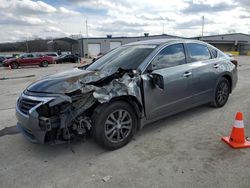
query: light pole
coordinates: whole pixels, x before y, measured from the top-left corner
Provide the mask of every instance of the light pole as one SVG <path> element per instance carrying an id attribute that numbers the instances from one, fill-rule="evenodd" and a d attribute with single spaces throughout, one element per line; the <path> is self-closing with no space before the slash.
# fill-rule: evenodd
<path id="1" fill-rule="evenodd" d="M 86 23 L 85 21 L 86 25 L 86 43 L 87 47 L 86 48 L 87 58 L 89 58 L 88 49 L 88 21 L 86 17 Z"/>
<path id="2" fill-rule="evenodd" d="M 202 16 L 202 28 L 201 39 L 203 40 L 204 27 L 204 16 Z"/>

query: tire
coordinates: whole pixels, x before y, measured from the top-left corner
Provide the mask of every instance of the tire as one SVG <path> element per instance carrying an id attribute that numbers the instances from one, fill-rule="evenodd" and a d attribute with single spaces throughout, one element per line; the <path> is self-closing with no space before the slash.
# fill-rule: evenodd
<path id="1" fill-rule="evenodd" d="M 10 65 L 12 69 L 17 69 L 19 67 L 18 63 L 14 62 L 13 61 Z"/>
<path id="2" fill-rule="evenodd" d="M 215 92 L 213 98 L 213 102 L 212 100 L 211 106 L 217 108 L 223 107 L 227 102 L 229 97 L 230 91 L 230 87 L 231 87 L 229 82 L 226 78 L 222 77 L 219 81 L 216 86 Z"/>
<path id="3" fill-rule="evenodd" d="M 134 135 L 136 131 L 137 123 L 137 117 L 134 110 L 128 103 L 121 101 L 114 101 L 116 102 L 107 103 L 98 107 L 94 111 L 92 118 L 93 126 L 92 133 L 95 140 L 99 145 L 106 149 L 110 150 L 114 150 L 120 148 L 124 146 L 131 140 Z"/>
<path id="4" fill-rule="evenodd" d="M 42 61 L 40 65 L 40 67 L 48 67 L 48 62 L 46 61 Z"/>

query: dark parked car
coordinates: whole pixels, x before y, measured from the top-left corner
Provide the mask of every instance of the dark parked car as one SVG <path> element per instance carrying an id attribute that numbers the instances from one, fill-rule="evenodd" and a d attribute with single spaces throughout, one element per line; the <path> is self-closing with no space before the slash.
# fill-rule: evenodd
<path id="1" fill-rule="evenodd" d="M 57 62 L 55 63 L 70 63 L 68 62 L 74 63 L 78 63 L 79 57 L 76 55 L 69 54 L 67 55 L 62 55 L 58 57 L 55 61 Z"/>
<path id="2" fill-rule="evenodd" d="M 69 140 L 79 136 L 83 137 L 89 131 L 100 145 L 108 149 L 118 149 L 129 142 L 137 130 L 141 129 L 144 125 L 187 109 L 203 104 L 208 104 L 218 108 L 225 105 L 231 92 L 235 88 L 237 81 L 237 68 L 223 52 L 208 44 L 200 41 L 188 40 L 161 39 L 136 42 L 119 47 L 105 55 L 90 65 L 49 76 L 30 85 L 21 95 L 16 103 L 17 126 L 26 138 L 35 143 L 56 143 Z"/>
<path id="3" fill-rule="evenodd" d="M 4 56 L 0 56 L 0 67 L 3 66 L 3 62 L 6 58 Z"/>
<path id="4" fill-rule="evenodd" d="M 47 67 L 49 63 L 50 64 L 54 63 L 54 61 L 52 57 L 44 56 L 40 54 L 36 53 L 29 53 L 25 54 L 22 54 L 20 57 L 16 58 L 12 58 L 4 60 L 3 65 L 6 67 L 11 66 L 12 69 L 16 69 L 20 66 L 26 66 L 39 65 L 41 67 Z"/>

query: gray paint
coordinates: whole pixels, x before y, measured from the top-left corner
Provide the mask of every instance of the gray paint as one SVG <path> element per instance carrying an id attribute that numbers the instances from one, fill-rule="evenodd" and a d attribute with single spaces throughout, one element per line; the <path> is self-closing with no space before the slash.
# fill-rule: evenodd
<path id="1" fill-rule="evenodd" d="M 187 43 L 197 43 L 214 48 L 203 42 L 191 40 L 164 40 L 158 40 L 138 42 L 136 44 L 158 44 L 155 50 L 142 62 L 137 71 L 118 69 L 108 72 L 103 70 L 97 71 L 75 69 L 50 76 L 30 85 L 24 92 L 17 102 L 16 109 L 19 130 L 32 142 L 45 143 L 45 134 L 52 130 L 51 128 L 56 128 L 52 138 L 55 139 L 63 138 L 64 142 L 68 137 L 69 130 L 73 130 L 71 134 L 75 134 L 75 123 L 79 124 L 90 131 L 91 125 L 90 117 L 87 112 L 91 107 L 99 108 L 95 106 L 97 100 L 101 103 L 107 103 L 113 99 L 118 100 L 126 98 L 132 102 L 135 109 L 137 103 L 141 108 L 141 114 L 137 114 L 139 121 L 145 124 L 198 105 L 209 103 L 214 101 L 217 84 L 222 76 L 229 76 L 232 81 L 232 90 L 235 86 L 237 81 L 237 70 L 235 66 L 226 55 L 222 55 L 215 58 L 203 61 L 191 62 L 186 49 L 186 63 L 178 66 L 149 71 L 145 71 L 157 54 L 166 47 L 173 44 L 182 43 L 185 47 Z M 54 109 L 56 106 L 60 106 L 61 112 L 50 116 L 43 117 L 39 108 L 42 108 L 45 103 L 48 108 Z M 32 106 L 27 115 L 18 109 L 23 105 L 23 98 L 29 99 L 29 103 L 34 100 L 39 102 L 39 104 Z M 153 82 L 152 75 L 157 75 L 163 78 L 163 83 L 164 87 L 161 89 Z M 45 119 L 46 127 L 42 126 Z M 93 113 L 100 113 L 96 109 Z M 82 125 L 83 120 L 87 125 Z M 138 102 L 133 102 L 134 98 Z"/>
<path id="2" fill-rule="evenodd" d="M 228 74 L 232 78 L 233 88 L 237 81 L 237 72 L 234 65 L 230 61 L 227 57 L 223 57 L 217 58 L 204 61 L 195 62 L 191 63 L 189 59 L 187 59 L 189 63 L 173 67 L 153 71 L 153 73 L 163 76 L 164 82 L 164 89 L 160 90 L 153 85 L 148 73 L 144 73 L 142 77 L 144 88 L 144 93 L 146 117 L 147 118 L 146 122 L 150 122 L 154 119 L 160 119 L 165 116 L 170 115 L 191 107 L 196 106 L 210 101 L 214 99 L 212 99 L 216 83 L 223 74 Z M 178 43 L 180 42 L 185 44 L 189 42 L 194 43 L 199 43 L 204 45 L 208 45 L 205 43 L 196 41 L 188 40 L 178 40 L 176 41 L 169 41 L 167 45 L 164 46 L 164 48 L 171 44 Z M 146 64 L 145 62 L 146 67 L 152 61 L 152 57 Z M 185 73 L 191 73 L 190 77 L 185 77 Z M 163 47 L 161 47 L 156 54 L 160 52 Z M 145 67 L 140 69 L 145 70 Z"/>

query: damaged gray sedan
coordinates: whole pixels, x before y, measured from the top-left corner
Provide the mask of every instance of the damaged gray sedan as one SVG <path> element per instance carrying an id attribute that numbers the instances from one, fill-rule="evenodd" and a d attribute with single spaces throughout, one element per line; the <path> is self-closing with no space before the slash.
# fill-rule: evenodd
<path id="1" fill-rule="evenodd" d="M 36 143 L 58 143 L 67 142 L 77 137 L 83 137 L 87 134 L 91 134 L 99 145 L 111 150 L 119 148 L 127 144 L 136 132 L 146 124 L 190 108 L 203 104 L 210 104 L 215 107 L 221 107 L 225 105 L 229 96 L 237 82 L 237 68 L 226 55 L 214 47 L 201 41 L 172 39 L 144 41 L 128 44 L 111 51 L 90 65 L 49 76 L 30 85 L 19 97 L 16 105 L 17 127 L 29 141 Z"/>

